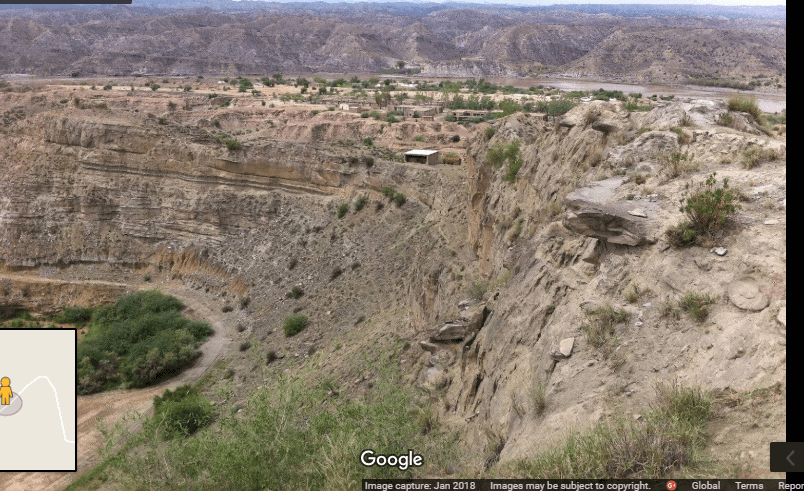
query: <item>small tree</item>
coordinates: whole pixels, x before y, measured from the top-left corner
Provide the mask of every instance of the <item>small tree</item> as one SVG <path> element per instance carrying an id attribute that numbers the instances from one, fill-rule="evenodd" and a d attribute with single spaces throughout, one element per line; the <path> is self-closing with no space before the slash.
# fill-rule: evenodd
<path id="1" fill-rule="evenodd" d="M 399 69 L 400 69 L 404 68 L 405 64 L 405 62 L 401 60 L 399 61 L 397 61 L 397 65 Z"/>

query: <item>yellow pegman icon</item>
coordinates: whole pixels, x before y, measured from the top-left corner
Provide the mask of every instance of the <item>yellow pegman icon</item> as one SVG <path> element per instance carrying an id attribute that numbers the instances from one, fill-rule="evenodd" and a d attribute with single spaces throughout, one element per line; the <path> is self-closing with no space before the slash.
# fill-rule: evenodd
<path id="1" fill-rule="evenodd" d="M 7 377 L 3 377 L 0 381 L 0 385 L 2 385 L 0 388 L 0 403 L 3 405 L 7 405 L 10 403 L 10 399 L 13 397 L 12 390 L 9 385 L 10 385 L 10 379 Z"/>

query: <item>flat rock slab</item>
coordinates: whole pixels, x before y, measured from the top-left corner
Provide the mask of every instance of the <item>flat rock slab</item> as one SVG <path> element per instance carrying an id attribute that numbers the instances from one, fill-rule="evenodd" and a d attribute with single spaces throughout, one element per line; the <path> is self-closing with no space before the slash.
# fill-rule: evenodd
<path id="1" fill-rule="evenodd" d="M 435 332 L 431 337 L 431 341 L 448 341 L 461 340 L 466 336 L 467 330 L 469 324 L 468 321 L 460 321 L 456 322 L 446 323 Z"/>
<path id="2" fill-rule="evenodd" d="M 760 311 L 767 307 L 769 303 L 769 299 L 761 292 L 753 279 L 749 278 L 743 278 L 732 282 L 728 289 L 728 294 L 731 302 L 740 309 L 752 311 Z"/>
<path id="3" fill-rule="evenodd" d="M 607 179 L 590 183 L 584 187 L 576 189 L 566 195 L 565 202 L 568 206 L 582 206 L 594 203 L 599 204 L 604 204 L 610 202 L 614 198 L 617 188 L 627 180 L 627 176 L 615 176 Z"/>
<path id="4" fill-rule="evenodd" d="M 594 182 L 568 193 L 565 200 L 568 210 L 562 224 L 568 229 L 580 234 L 604 240 L 611 243 L 634 246 L 657 242 L 657 225 L 649 218 L 658 214 L 659 208 L 658 203 L 640 202 L 641 208 L 635 210 L 632 202 L 625 200 L 615 200 L 616 189 L 626 180 L 625 176 L 618 176 Z"/>

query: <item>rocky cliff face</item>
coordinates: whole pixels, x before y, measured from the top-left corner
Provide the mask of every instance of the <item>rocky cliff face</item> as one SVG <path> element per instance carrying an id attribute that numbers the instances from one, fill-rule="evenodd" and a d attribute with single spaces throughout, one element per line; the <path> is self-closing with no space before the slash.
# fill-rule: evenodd
<path id="1" fill-rule="evenodd" d="M 431 385 L 447 387 L 445 416 L 453 416 L 475 454 L 487 456 L 502 449 L 499 458 L 504 462 L 542 449 L 544 438 L 598 419 L 612 411 L 611 398 L 635 413 L 653 390 L 653 384 L 677 376 L 682 383 L 718 390 L 752 390 L 780 383 L 785 372 L 785 324 L 776 317 L 784 314 L 785 239 L 780 220 L 766 216 L 784 216 L 784 166 L 777 161 L 756 172 L 741 170 L 735 161 L 747 148 L 770 148 L 784 158 L 784 145 L 762 137 L 728 131 L 713 125 L 713 118 L 724 109 L 698 101 L 670 104 L 647 113 L 627 113 L 614 104 L 597 102 L 576 108 L 552 125 L 521 114 L 500 121 L 491 142 L 480 136 L 470 146 L 467 166 L 469 186 L 469 241 L 488 280 L 488 290 L 480 301 L 490 312 L 480 328 L 472 330 L 466 322 L 457 355 L 435 330 L 423 346 L 429 353 L 422 379 Z M 682 219 L 677 207 L 688 181 L 699 182 L 712 170 L 746 194 L 736 230 L 712 244 L 729 249 L 723 257 L 705 248 L 669 249 L 661 233 Z M 626 309 L 627 321 L 616 328 L 618 344 L 614 355 L 606 355 L 589 343 L 584 332 L 597 309 L 607 306 Z M 661 306 L 691 291 L 708 295 L 715 301 L 703 326 L 683 316 L 679 321 L 662 315 Z M 486 152 L 495 143 L 520 139 L 525 162 L 513 184 L 501 179 L 504 170 L 489 165 Z M 673 179 L 663 157 L 674 152 L 694 154 L 694 173 Z M 691 141 L 684 143 L 670 130 L 685 113 L 693 116 L 696 128 L 687 129 Z M 547 385 L 548 408 L 542 416 L 532 404 L 538 384 Z M 754 309 L 732 292 L 741 289 L 744 280 L 758 300 Z M 627 174 L 644 176 L 648 182 L 640 187 Z M 625 300 L 630 287 L 640 294 L 632 303 Z M 455 325 L 446 324 L 442 333 L 455 333 Z M 756 199 L 763 189 L 773 197 Z M 736 446 L 750 447 L 750 438 Z M 652 128 L 637 136 L 637 128 Z M 564 205 L 560 214 L 554 204 Z M 469 321 L 472 310 L 462 316 Z"/>
<path id="2" fill-rule="evenodd" d="M 600 102 L 581 105 L 554 122 L 521 113 L 491 123 L 496 132 L 489 138 L 485 123 L 471 130 L 444 123 L 432 123 L 431 132 L 465 132 L 471 136 L 463 166 L 426 166 L 399 162 L 333 139 L 372 135 L 389 143 L 423 130 L 418 122 L 382 127 L 377 122 L 327 116 L 303 125 L 308 113 L 243 107 L 221 120 L 241 132 L 242 149 L 228 151 L 209 127 L 211 114 L 150 118 L 117 101 L 110 108 L 59 110 L 44 102 L 29 102 L 23 117 L 5 130 L 0 186 L 0 262 L 11 272 L 74 281 L 140 282 L 142 273 L 182 280 L 184 287 L 208 292 L 210 304 L 225 305 L 249 297 L 232 322 L 244 325 L 243 335 L 266 341 L 290 354 L 349 340 L 350 348 L 332 352 L 324 370 L 392 339 L 407 343 L 397 362 L 409 380 L 443 398 L 442 420 L 462 433 L 467 458 L 481 464 L 530 455 L 548 434 L 558 438 L 570 427 L 601 418 L 616 408 L 638 411 L 655 382 L 675 377 L 711 389 L 754 390 L 785 382 L 784 306 L 785 302 L 785 143 L 756 134 L 719 127 L 713 121 L 725 108 L 702 101 L 674 102 L 645 113 L 628 113 L 619 104 Z M 677 205 L 687 182 L 698 183 L 715 170 L 745 197 L 733 229 L 710 245 L 728 249 L 724 256 L 702 247 L 674 250 L 663 241 L 662 230 L 682 219 Z M 592 314 L 605 305 L 624 309 L 628 320 L 616 326 L 616 344 L 606 353 L 589 343 L 583 331 Z M 677 300 L 689 290 L 714 299 L 706 322 L 662 316 L 661 304 Z M 724 443 L 731 457 L 784 434 L 784 408 L 767 408 L 771 423 L 758 425 L 740 442 Z M 512 183 L 489 161 L 488 150 L 518 140 L 523 163 Z M 295 338 L 269 337 L 284 316 L 300 310 L 311 316 L 311 327 Z M 771 149 L 776 159 L 749 170 L 738 165 L 745 149 Z M 544 383 L 548 403 L 544 413 L 532 408 L 533 390 Z M 722 441 L 741 421 L 734 413 L 714 436 Z M 387 186 L 407 197 L 398 207 L 380 194 Z M 672 154 L 692 156 L 677 176 L 672 168 Z M 297 302 L 286 295 L 294 285 L 305 293 Z M 635 288 L 638 301 L 624 301 L 629 288 Z M 350 204 L 343 219 L 335 215 L 340 204 Z M 694 124 L 674 131 L 688 116 Z M 361 209 L 355 207 L 359 195 L 368 199 Z"/>

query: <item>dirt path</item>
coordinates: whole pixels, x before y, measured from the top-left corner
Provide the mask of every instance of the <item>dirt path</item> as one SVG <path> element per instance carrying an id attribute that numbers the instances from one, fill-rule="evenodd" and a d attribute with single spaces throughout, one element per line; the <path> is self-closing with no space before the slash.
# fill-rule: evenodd
<path id="1" fill-rule="evenodd" d="M 102 461 L 97 451 L 106 443 L 96 427 L 99 421 L 111 426 L 122 417 L 135 411 L 143 414 L 151 411 L 153 397 L 160 394 L 166 389 L 173 389 L 178 386 L 198 380 L 218 358 L 224 354 L 226 346 L 231 340 L 232 328 L 224 325 L 220 312 L 214 312 L 204 304 L 208 301 L 201 293 L 183 288 L 180 283 L 165 283 L 155 284 L 149 283 L 136 286 L 141 290 L 156 288 L 181 300 L 186 306 L 185 315 L 209 322 L 215 333 L 199 348 L 202 354 L 193 366 L 183 371 L 180 375 L 158 385 L 144 389 L 119 390 L 78 397 L 77 405 L 78 431 L 77 439 L 78 453 L 78 473 L 0 473 L 0 489 L 8 491 L 51 491 L 62 490 L 84 473 L 90 470 Z M 14 275 L 0 275 L 13 278 Z"/>

